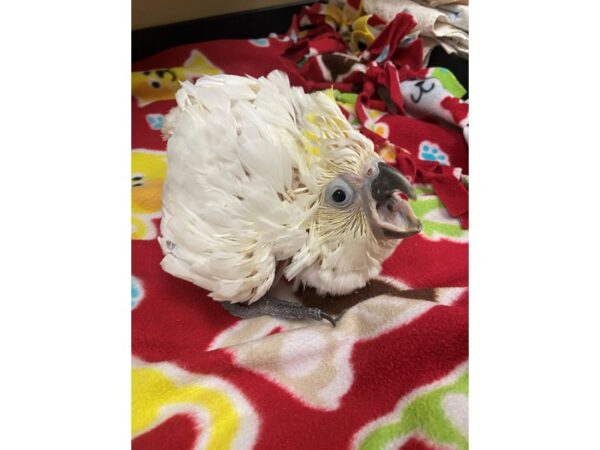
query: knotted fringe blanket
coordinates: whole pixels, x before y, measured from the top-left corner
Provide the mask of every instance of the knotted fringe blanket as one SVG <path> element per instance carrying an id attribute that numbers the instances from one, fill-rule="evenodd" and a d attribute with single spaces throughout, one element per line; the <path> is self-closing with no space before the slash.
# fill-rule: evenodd
<path id="1" fill-rule="evenodd" d="M 422 43 L 411 15 L 400 13 L 388 24 L 376 16 L 365 15 L 359 1 L 305 6 L 294 18 L 288 33 L 259 39 L 214 41 L 172 48 L 134 64 L 132 78 L 132 445 L 134 449 L 341 449 L 345 448 L 464 449 L 468 447 L 467 393 L 468 389 L 468 104 L 460 99 L 466 91 L 447 69 L 422 67 Z M 179 81 L 217 73 L 262 76 L 275 69 L 286 71 L 292 83 L 309 91 L 327 88 L 349 120 L 373 141 L 381 156 L 408 176 L 417 186 L 418 198 L 411 205 L 424 225 L 422 233 L 402 241 L 381 274 L 364 288 L 348 296 L 320 298 L 310 288 L 295 294 L 298 300 L 341 316 L 335 329 L 326 323 L 285 321 L 269 317 L 240 320 L 230 315 L 200 288 L 164 273 L 159 265 L 162 255 L 156 239 L 160 219 L 161 191 L 166 171 L 165 144 L 160 134 L 165 114 L 172 108 Z"/>

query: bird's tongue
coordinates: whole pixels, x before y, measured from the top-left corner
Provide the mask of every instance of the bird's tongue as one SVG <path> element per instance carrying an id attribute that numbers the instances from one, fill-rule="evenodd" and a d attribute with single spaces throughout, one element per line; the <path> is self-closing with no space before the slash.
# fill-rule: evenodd
<path id="1" fill-rule="evenodd" d="M 398 190 L 383 201 L 378 203 L 376 209 L 377 212 L 376 219 L 377 224 L 381 229 L 385 237 L 395 239 L 401 239 L 415 234 L 421 231 L 422 226 L 421 222 L 417 219 L 409 204 Z"/>

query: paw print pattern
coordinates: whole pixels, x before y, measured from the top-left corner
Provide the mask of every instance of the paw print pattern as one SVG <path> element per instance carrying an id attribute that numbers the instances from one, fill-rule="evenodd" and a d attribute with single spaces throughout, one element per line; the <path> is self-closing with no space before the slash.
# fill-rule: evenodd
<path id="1" fill-rule="evenodd" d="M 147 115 L 146 116 L 146 120 L 149 126 L 152 130 L 161 130 L 164 124 L 164 116 L 161 114 L 149 114 Z"/>
<path id="2" fill-rule="evenodd" d="M 422 141 L 419 147 L 419 159 L 428 161 L 432 161 L 437 162 L 442 165 L 449 165 L 449 159 L 447 154 L 443 151 L 440 148 L 437 144 L 427 141 Z"/>
<path id="3" fill-rule="evenodd" d="M 389 51 L 389 45 L 386 45 L 379 55 L 374 62 L 381 63 L 388 57 Z"/>
<path id="4" fill-rule="evenodd" d="M 254 45 L 258 47 L 269 47 L 270 45 L 269 39 L 265 38 L 259 38 L 257 39 L 249 39 L 249 42 Z"/>
<path id="5" fill-rule="evenodd" d="M 144 295 L 143 289 L 140 280 L 136 277 L 132 276 L 131 293 L 131 308 L 134 309 L 139 303 L 142 299 Z"/>

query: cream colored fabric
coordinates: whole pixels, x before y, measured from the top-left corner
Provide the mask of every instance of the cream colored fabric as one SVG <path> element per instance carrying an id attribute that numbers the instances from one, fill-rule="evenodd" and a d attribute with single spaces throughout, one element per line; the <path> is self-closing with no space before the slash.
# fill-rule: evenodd
<path id="1" fill-rule="evenodd" d="M 446 15 L 450 21 L 452 25 L 458 28 L 467 32 L 469 31 L 469 7 L 466 5 L 460 5 L 456 4 L 452 5 L 440 5 L 435 8 L 440 11 Z"/>
<path id="2" fill-rule="evenodd" d="M 431 51 L 436 45 L 440 45 L 449 53 L 456 53 L 460 56 L 468 58 L 469 48 L 468 21 L 468 6 L 460 5 L 446 5 L 435 8 L 426 6 L 411 0 L 364 0 L 364 10 L 369 14 L 376 14 L 389 23 L 400 12 L 407 12 L 414 16 L 417 23 L 416 29 L 424 40 L 425 58 L 426 62 Z"/>
<path id="3" fill-rule="evenodd" d="M 441 5 L 459 4 L 463 5 L 467 5 L 469 4 L 469 0 L 420 0 L 420 3 L 427 4 L 430 6 L 435 7 Z"/>

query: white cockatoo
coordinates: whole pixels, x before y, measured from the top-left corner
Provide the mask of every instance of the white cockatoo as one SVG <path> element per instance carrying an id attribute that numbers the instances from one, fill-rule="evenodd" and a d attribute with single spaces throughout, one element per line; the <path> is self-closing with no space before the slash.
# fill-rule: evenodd
<path id="1" fill-rule="evenodd" d="M 272 298 L 268 293 L 279 277 L 283 276 L 297 288 L 304 285 L 313 287 L 321 294 L 345 294 L 362 287 L 381 271 L 381 264 L 393 251 L 400 239 L 420 232 L 421 225 L 401 193 L 415 199 L 415 194 L 408 181 L 397 171 L 384 163 L 374 151 L 373 143 L 350 125 L 331 96 L 324 92 L 306 93 L 300 87 L 291 87 L 285 74 L 276 70 L 265 77 L 257 78 L 228 75 L 205 76 L 194 83 L 185 81 L 176 95 L 177 105 L 166 117 L 164 133 L 168 140 L 167 151 L 168 169 L 163 194 L 160 244 L 164 255 L 161 265 L 166 272 L 205 288 L 212 299 L 223 302 L 227 310 L 241 318 L 265 314 L 291 319 L 332 319 L 319 309 Z"/>

